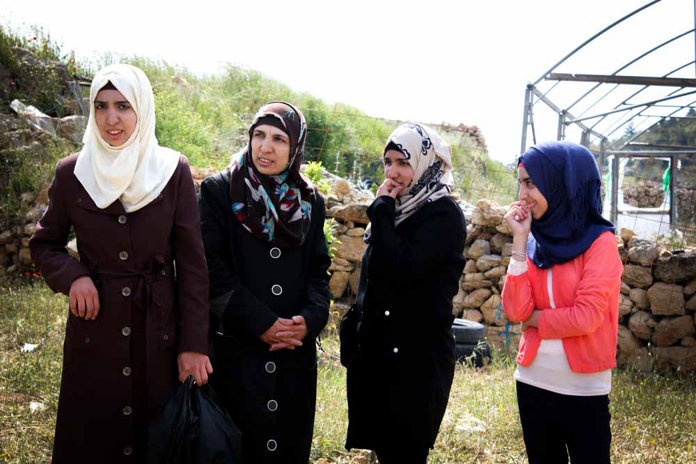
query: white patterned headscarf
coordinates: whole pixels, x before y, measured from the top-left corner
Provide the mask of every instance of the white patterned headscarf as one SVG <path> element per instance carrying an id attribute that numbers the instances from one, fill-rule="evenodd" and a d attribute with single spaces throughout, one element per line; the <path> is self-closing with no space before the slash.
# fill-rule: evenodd
<path id="1" fill-rule="evenodd" d="M 397 225 L 413 214 L 426 204 L 451 195 L 454 184 L 452 171 L 451 148 L 449 144 L 432 129 L 426 126 L 418 124 L 403 124 L 391 133 L 385 145 L 385 153 L 388 147 L 396 147 L 407 159 L 414 172 L 413 178 L 410 184 L 400 192 L 396 200 L 396 209 L 395 224 Z M 369 242 L 371 226 L 367 227 L 364 241 Z"/>
<path id="2" fill-rule="evenodd" d="M 80 182 L 98 207 L 104 209 L 119 198 L 128 213 L 139 210 L 151 202 L 163 191 L 176 169 L 179 161 L 179 153 L 159 145 L 155 135 L 155 118 L 154 97 L 151 85 L 145 73 L 137 67 L 124 64 L 115 64 L 101 69 L 93 79 L 90 91 L 90 115 L 83 141 L 84 145 L 77 160 L 74 172 Z M 96 124 L 94 103 L 98 93 L 109 81 L 129 102 L 137 115 L 136 130 L 122 146 L 112 147 L 102 137 Z"/>

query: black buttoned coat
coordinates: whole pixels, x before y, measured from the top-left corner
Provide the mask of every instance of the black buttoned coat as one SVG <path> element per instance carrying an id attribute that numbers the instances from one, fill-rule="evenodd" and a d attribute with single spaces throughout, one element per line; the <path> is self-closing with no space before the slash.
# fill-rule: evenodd
<path id="1" fill-rule="evenodd" d="M 53 457 L 53 463 L 91 463 L 144 462 L 148 422 L 177 386 L 177 354 L 185 351 L 208 352 L 208 279 L 201 237 L 195 190 L 187 159 L 181 155 L 177 169 L 159 197 L 140 210 L 127 214 L 119 200 L 100 210 L 74 175 L 77 153 L 62 160 L 57 164 L 55 177 L 49 189 L 49 205 L 30 242 L 32 258 L 53 291 L 69 294 L 70 286 L 77 277 L 91 276 L 99 292 L 100 310 L 96 320 L 87 321 L 69 314 L 66 327 L 62 376 Z M 66 246 L 71 228 L 76 231 L 80 261 L 67 254 Z"/>
<path id="2" fill-rule="evenodd" d="M 200 203 L 202 233 L 209 268 L 214 362 L 213 386 L 242 433 L 242 461 L 247 464 L 307 464 L 310 454 L 315 411 L 317 372 L 315 341 L 328 320 L 330 297 L 327 272 L 330 261 L 323 231 L 325 214 L 323 198 L 317 193 L 312 208 L 310 230 L 301 246 L 280 248 L 258 239 L 244 228 L 231 210 L 229 173 L 223 172 L 206 179 L 201 186 Z M 289 318 L 299 314 L 305 318 L 309 332 L 301 347 L 270 352 L 269 346 L 258 338 L 280 317 Z"/>
<path id="3" fill-rule="evenodd" d="M 395 227 L 395 199 L 380 195 L 367 210 L 371 223 L 371 240 L 363 258 L 361 279 L 357 302 L 362 302 L 362 317 L 359 331 L 360 355 L 348 365 L 347 378 L 349 423 L 346 447 L 378 450 L 391 448 L 423 450 L 433 447 L 447 404 L 455 367 L 455 344 L 451 331 L 453 321 L 452 304 L 465 263 L 463 252 L 466 233 L 465 221 L 461 210 L 453 200 L 444 197 L 426 205 Z"/>

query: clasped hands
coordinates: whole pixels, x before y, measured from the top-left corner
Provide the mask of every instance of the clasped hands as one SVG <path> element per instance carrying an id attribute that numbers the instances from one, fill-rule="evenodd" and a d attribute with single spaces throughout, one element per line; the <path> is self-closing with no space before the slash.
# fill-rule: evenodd
<path id="1" fill-rule="evenodd" d="M 270 345 L 269 351 L 276 351 L 282 349 L 288 349 L 292 350 L 298 346 L 302 346 L 302 340 L 308 335 L 308 329 L 305 320 L 303 316 L 295 315 L 292 319 L 278 318 L 270 328 L 260 336 L 261 340 Z"/>

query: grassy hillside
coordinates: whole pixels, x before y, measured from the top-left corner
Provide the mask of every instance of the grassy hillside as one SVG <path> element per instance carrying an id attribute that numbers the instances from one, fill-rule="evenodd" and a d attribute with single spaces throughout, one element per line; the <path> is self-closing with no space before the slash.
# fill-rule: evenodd
<path id="1" fill-rule="evenodd" d="M 371 117 L 346 104 L 329 105 L 311 94 L 295 92 L 287 86 L 256 71 L 229 65 L 216 75 L 198 75 L 188 70 L 144 57 L 130 57 L 124 60 L 143 69 L 151 79 L 155 93 L 157 117 L 156 134 L 161 144 L 184 153 L 194 166 L 224 168 L 232 154 L 246 144 L 248 127 L 255 112 L 263 103 L 273 100 L 287 100 L 300 107 L 309 122 L 306 161 L 321 161 L 324 167 L 341 176 L 357 179 L 366 176 L 382 181 L 381 153 L 387 136 L 400 122 Z M 54 117 L 81 113 L 76 99 L 88 97 L 88 87 L 74 84 L 74 76 L 91 77 L 97 68 L 115 61 L 108 51 L 94 62 L 80 62 L 42 31 L 33 29 L 27 36 L 0 26 L 0 112 L 8 116 L 10 102 L 16 98 Z M 503 203 L 511 200 L 515 190 L 514 179 L 508 168 L 488 157 L 487 151 L 460 127 L 434 126 L 452 145 L 458 191 L 463 199 L 474 202 L 481 197 L 494 198 Z M 0 132 L 0 177 L 13 180 L 6 186 L 0 184 L 0 216 L 6 216 L 21 206 L 17 199 L 26 191 L 38 191 L 50 179 L 55 161 L 80 147 L 51 138 L 50 146 L 42 142 L 45 149 L 19 154 L 16 144 L 4 139 Z"/>

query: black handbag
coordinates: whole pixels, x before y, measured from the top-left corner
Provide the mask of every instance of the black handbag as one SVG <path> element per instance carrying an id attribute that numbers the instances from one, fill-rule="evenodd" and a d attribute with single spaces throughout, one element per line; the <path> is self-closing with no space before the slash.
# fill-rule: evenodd
<path id="1" fill-rule="evenodd" d="M 343 366 L 347 367 L 359 356 L 360 352 L 359 336 L 358 334 L 362 313 L 354 303 L 343 316 L 339 325 L 340 353 L 340 361 Z"/>
<path id="2" fill-rule="evenodd" d="M 174 394 L 149 427 L 147 464 L 232 464 L 241 462 L 241 433 L 225 410 L 219 406 L 212 388 L 207 385 L 199 388 L 194 382 L 193 377 L 189 376 L 186 382 L 180 385 Z"/>

